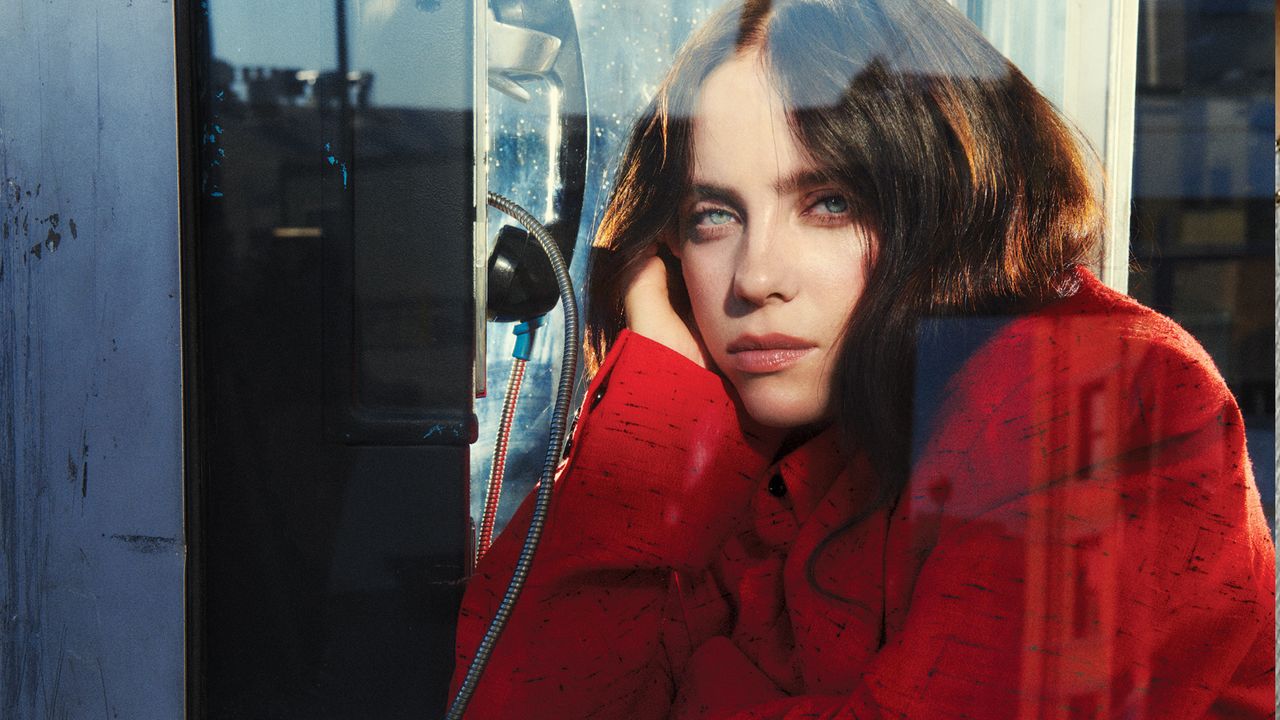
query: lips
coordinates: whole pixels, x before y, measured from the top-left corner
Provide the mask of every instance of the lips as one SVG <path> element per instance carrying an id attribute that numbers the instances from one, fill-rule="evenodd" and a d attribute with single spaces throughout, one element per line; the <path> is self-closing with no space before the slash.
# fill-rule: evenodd
<path id="1" fill-rule="evenodd" d="M 812 342 L 783 334 L 773 333 L 766 335 L 743 335 L 731 342 L 727 348 L 729 365 L 741 372 L 752 374 L 776 372 L 795 365 L 815 350 L 817 346 Z"/>

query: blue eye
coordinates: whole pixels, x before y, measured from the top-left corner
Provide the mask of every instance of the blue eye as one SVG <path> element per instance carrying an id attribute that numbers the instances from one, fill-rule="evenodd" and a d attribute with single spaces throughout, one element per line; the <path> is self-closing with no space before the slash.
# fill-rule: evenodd
<path id="1" fill-rule="evenodd" d="M 689 237 L 695 241 L 716 239 L 732 233 L 741 221 L 738 215 L 731 208 L 704 205 L 695 208 L 689 215 Z"/>
<path id="2" fill-rule="evenodd" d="M 834 214 L 843 214 L 849 210 L 849 204 L 847 200 L 840 196 L 833 196 L 824 199 L 820 203 L 826 212 Z"/>
<path id="3" fill-rule="evenodd" d="M 732 214 L 727 211 L 719 209 L 714 209 L 702 213 L 701 220 L 707 224 L 716 225 L 723 225 L 732 222 L 734 218 Z"/>

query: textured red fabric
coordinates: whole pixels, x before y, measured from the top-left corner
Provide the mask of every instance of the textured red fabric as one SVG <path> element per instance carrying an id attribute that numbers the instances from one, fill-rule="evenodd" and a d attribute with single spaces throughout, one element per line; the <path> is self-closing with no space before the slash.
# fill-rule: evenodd
<path id="1" fill-rule="evenodd" d="M 1239 411 L 1206 353 L 1174 323 L 1109 290 L 1082 270 L 1080 292 L 1039 312 L 1009 321 L 968 359 L 949 381 L 898 502 L 837 533 L 871 501 L 875 479 L 864 457 L 843 455 L 830 429 L 771 465 L 772 450 L 744 433 L 724 380 L 647 338 L 624 332 L 593 382 L 555 486 L 551 515 L 528 583 L 469 709 L 468 718 L 692 718 L 796 720 L 800 718 L 1263 718 L 1274 711 L 1274 551 L 1248 461 Z M 530 519 L 530 497 L 471 577 L 459 620 L 457 686 L 504 591 Z M 787 487 L 781 498 L 768 490 L 776 473 Z"/>

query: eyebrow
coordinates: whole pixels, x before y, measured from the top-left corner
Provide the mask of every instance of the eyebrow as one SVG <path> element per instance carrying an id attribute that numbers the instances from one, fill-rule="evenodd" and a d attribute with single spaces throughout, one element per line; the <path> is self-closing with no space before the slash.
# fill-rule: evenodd
<path id="1" fill-rule="evenodd" d="M 789 194 L 807 188 L 825 184 L 837 183 L 830 173 L 818 170 L 803 170 L 788 175 L 777 180 L 773 186 L 775 191 L 781 194 Z M 695 181 L 692 187 L 693 194 L 700 199 L 708 199 L 717 200 L 731 204 L 742 205 L 741 196 L 735 191 L 729 187 L 710 183 L 700 183 Z"/>
<path id="2" fill-rule="evenodd" d="M 835 179 L 827 172 L 819 170 L 805 170 L 790 174 L 778 180 L 774 185 L 774 189 L 781 194 L 787 194 L 819 185 L 835 183 Z"/>
<path id="3" fill-rule="evenodd" d="M 744 204 L 739 193 L 725 186 L 706 183 L 695 183 L 692 188 L 692 194 L 696 200 L 714 200 L 735 206 L 740 207 Z"/>

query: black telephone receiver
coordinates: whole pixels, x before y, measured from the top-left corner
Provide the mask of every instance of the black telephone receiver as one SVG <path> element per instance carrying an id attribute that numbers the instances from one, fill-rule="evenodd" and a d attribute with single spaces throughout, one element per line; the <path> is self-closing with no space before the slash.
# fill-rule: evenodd
<path id="1" fill-rule="evenodd" d="M 498 64 L 489 64 L 489 86 L 523 101 L 531 97 L 524 85 L 531 82 L 546 82 L 558 89 L 552 115 L 558 123 L 557 161 L 549 167 L 554 217 L 547 225 L 567 262 L 572 260 L 583 207 L 588 151 L 587 100 L 583 65 L 576 20 L 569 0 L 490 0 L 491 20 L 491 56 L 502 56 Z M 502 228 L 488 263 L 488 315 L 491 320 L 506 322 L 531 319 L 552 310 L 560 297 L 551 265 L 535 240 L 525 230 L 509 225 Z"/>

